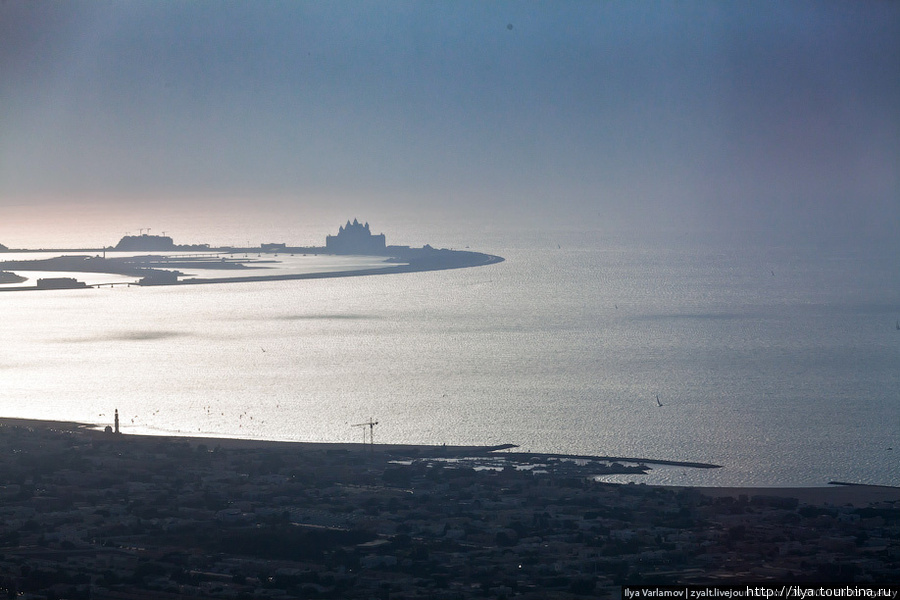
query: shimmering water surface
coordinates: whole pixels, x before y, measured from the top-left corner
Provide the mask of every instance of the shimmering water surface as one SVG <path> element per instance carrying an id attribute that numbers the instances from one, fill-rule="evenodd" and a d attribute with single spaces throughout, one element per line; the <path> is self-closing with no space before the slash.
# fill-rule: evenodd
<path id="1" fill-rule="evenodd" d="M 515 443 L 528 450 L 713 462 L 724 468 L 708 471 L 660 467 L 647 477 L 619 478 L 654 483 L 718 485 L 819 485 L 834 480 L 900 485 L 900 296 L 898 258 L 852 251 L 680 239 L 656 242 L 573 232 L 551 236 L 485 235 L 470 247 L 507 258 L 504 263 L 470 269 L 329 279 L 145 288 L 128 287 L 1 294 L 0 415 L 111 424 L 113 409 L 120 411 L 123 431 L 321 441 L 362 441 L 362 430 L 351 425 L 376 418 L 375 442 L 471 444 Z"/>

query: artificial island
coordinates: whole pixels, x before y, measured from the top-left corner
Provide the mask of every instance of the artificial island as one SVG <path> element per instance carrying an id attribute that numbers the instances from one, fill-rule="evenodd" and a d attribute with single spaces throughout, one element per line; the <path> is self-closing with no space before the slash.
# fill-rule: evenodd
<path id="1" fill-rule="evenodd" d="M 176 245 L 171 237 L 163 235 L 126 235 L 114 246 L 98 249 L 63 250 L 66 254 L 50 258 L 0 261 L 0 284 L 22 283 L 25 279 L 18 273 L 27 271 L 112 274 L 135 278 L 126 285 L 166 285 L 223 283 L 353 276 L 451 269 L 488 265 L 504 261 L 501 257 L 476 252 L 434 248 L 429 245 L 418 248 L 387 244 L 384 234 L 373 234 L 369 225 L 355 219 L 340 227 L 337 234 L 326 236 L 325 246 L 293 247 L 283 243 L 264 243 L 257 247 L 211 247 L 207 244 Z M 380 260 L 352 268 L 344 268 L 292 271 L 283 267 L 287 257 L 312 257 L 325 255 L 376 257 Z M 25 290 L 93 287 L 106 284 L 86 284 L 73 277 L 40 278 L 33 286 L 3 286 L 0 290 Z M 202 270 L 205 276 L 197 276 L 190 271 Z M 227 272 L 227 276 L 209 274 Z M 5 247 L 0 247 L 0 252 L 9 252 Z"/>

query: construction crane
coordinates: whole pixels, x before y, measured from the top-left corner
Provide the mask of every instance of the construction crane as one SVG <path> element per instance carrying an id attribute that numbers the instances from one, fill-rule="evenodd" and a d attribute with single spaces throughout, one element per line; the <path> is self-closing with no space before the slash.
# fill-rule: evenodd
<path id="1" fill-rule="evenodd" d="M 365 427 L 369 427 L 369 441 L 370 445 L 374 450 L 374 436 L 373 438 L 374 430 L 374 426 L 378 424 L 378 422 L 373 420 L 371 416 L 367 422 L 357 424 L 353 424 L 352 427 L 363 427 L 363 442 L 365 445 L 366 439 L 366 432 Z"/>

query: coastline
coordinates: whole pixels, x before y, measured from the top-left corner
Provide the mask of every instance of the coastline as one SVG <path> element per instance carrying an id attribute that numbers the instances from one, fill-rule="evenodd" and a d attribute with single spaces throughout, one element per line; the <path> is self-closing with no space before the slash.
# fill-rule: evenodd
<path id="1" fill-rule="evenodd" d="M 101 425 L 76 422 L 0 417 L 0 428 L 13 427 L 48 433 L 75 433 L 97 442 L 129 443 L 138 446 L 150 446 L 162 443 L 187 444 L 193 448 L 202 447 L 280 453 L 345 455 L 354 459 L 375 457 L 386 461 L 403 459 L 453 461 L 483 459 L 499 459 L 511 465 L 541 464 L 554 463 L 554 469 L 565 476 L 599 476 L 613 474 L 617 472 L 591 473 L 591 461 L 595 469 L 597 464 L 664 465 L 706 469 L 721 466 L 708 463 L 646 458 L 578 455 L 551 453 L 517 452 L 515 444 L 487 446 L 439 446 L 420 444 L 368 444 L 348 442 L 322 442 L 288 441 L 242 438 L 133 434 L 112 434 L 104 432 Z M 721 487 L 636 484 L 643 487 L 664 489 L 679 492 L 691 491 L 710 498 L 789 498 L 808 505 L 850 506 L 862 507 L 881 502 L 900 502 L 900 487 L 848 482 L 823 482 L 821 486 Z M 635 473 L 634 469 L 625 466 L 626 472 Z"/>
<path id="2" fill-rule="evenodd" d="M 509 463 L 486 467 L 472 460 L 505 459 L 510 445 L 465 447 L 317 443 L 116 434 L 85 423 L 0 418 L 0 510 L 0 590 L 37 598 L 322 598 L 371 599 L 376 597 L 470 599 L 489 597 L 544 598 L 620 598 L 623 585 L 875 582 L 892 580 L 897 572 L 899 488 L 853 485 L 836 488 L 679 488 L 604 482 L 592 476 L 590 459 L 527 454 L 547 468 L 528 470 Z"/>

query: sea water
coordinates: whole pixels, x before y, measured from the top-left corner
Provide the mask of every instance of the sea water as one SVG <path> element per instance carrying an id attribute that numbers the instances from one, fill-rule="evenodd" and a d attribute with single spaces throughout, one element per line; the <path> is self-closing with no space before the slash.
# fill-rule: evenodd
<path id="1" fill-rule="evenodd" d="M 0 416 L 111 424 L 117 408 L 123 432 L 362 443 L 365 427 L 354 427 L 373 418 L 375 443 L 518 444 L 523 450 L 716 463 L 716 470 L 656 467 L 649 475 L 609 478 L 616 481 L 705 485 L 822 485 L 832 480 L 900 485 L 900 286 L 896 257 L 854 251 L 685 237 L 649 241 L 638 236 L 610 236 L 589 232 L 472 235 L 470 249 L 504 256 L 505 262 L 479 268 L 327 279 L 160 287 L 127 287 L 0 294 Z"/>

